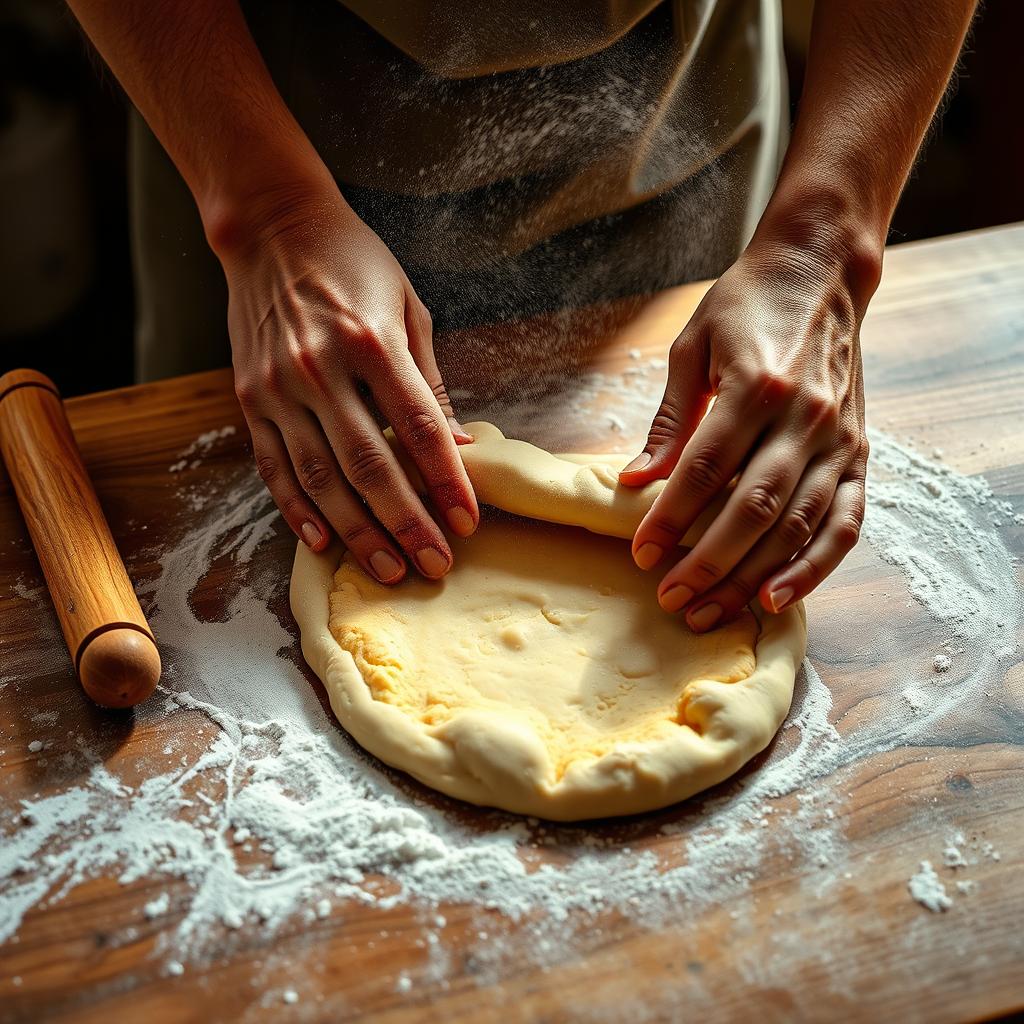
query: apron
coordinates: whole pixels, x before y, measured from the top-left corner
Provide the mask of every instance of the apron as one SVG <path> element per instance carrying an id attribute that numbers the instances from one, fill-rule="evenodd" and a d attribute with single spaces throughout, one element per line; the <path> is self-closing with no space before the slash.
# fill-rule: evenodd
<path id="1" fill-rule="evenodd" d="M 487 4 L 463 0 L 247 0 L 246 18 L 281 94 L 356 212 L 389 246 L 432 315 L 437 332 L 585 305 L 719 275 L 739 255 L 767 202 L 784 152 L 788 120 L 779 0 L 528 0 Z M 133 115 L 130 150 L 137 313 L 137 377 L 146 380 L 229 364 L 226 286 L 187 188 L 141 117 Z"/>

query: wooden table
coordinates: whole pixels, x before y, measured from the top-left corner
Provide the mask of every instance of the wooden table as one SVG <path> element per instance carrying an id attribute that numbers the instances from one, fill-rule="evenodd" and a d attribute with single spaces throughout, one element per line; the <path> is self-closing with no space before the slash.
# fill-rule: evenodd
<path id="1" fill-rule="evenodd" d="M 835 1019 L 947 1021 L 986 1018 L 1024 1008 L 1024 672 L 1020 632 L 1006 638 L 1015 651 L 1013 668 L 990 681 L 991 704 L 962 714 L 936 745 L 899 747 L 844 767 L 836 811 L 848 848 L 850 881 L 818 900 L 807 883 L 815 866 L 777 856 L 764 864 L 742 913 L 728 905 L 705 908 L 671 930 L 646 930 L 622 919 L 551 972 L 510 962 L 500 982 L 481 989 L 464 955 L 473 946 L 459 907 L 446 908 L 454 967 L 443 985 L 421 978 L 409 994 L 395 990 L 396 972 L 417 969 L 419 925 L 410 912 L 347 908 L 311 929 L 296 921 L 272 939 L 235 942 L 219 961 L 168 978 L 154 952 L 161 930 L 174 928 L 175 914 L 147 923 L 139 906 L 168 883 L 118 885 L 115 873 L 88 881 L 51 906 L 30 909 L 15 937 L 0 948 L 0 1021 L 85 1020 L 473 1020 L 477 1021 Z M 870 422 L 927 450 L 941 448 L 948 463 L 965 474 L 982 474 L 998 494 L 1024 510 L 1024 225 L 893 248 L 863 333 Z M 60 646 L 56 623 L 9 486 L 0 478 L 0 817 L 9 833 L 19 799 L 46 795 L 57 783 L 49 768 L 70 724 L 90 730 L 106 764 L 116 774 L 174 738 L 177 718 L 136 728 L 131 717 L 105 715 L 82 698 Z M 156 573 L 167 522 L 183 510 L 168 467 L 202 430 L 234 424 L 239 433 L 220 442 L 195 472 L 213 481 L 250 457 L 226 370 L 79 398 L 67 403 L 76 434 L 133 578 L 144 581 Z M 835 696 L 832 719 L 842 731 L 893 692 L 893 666 L 875 663 L 868 643 L 836 652 L 835 636 L 870 611 L 872 590 L 857 552 L 810 603 L 810 657 Z M 588 322 L 610 342 L 597 350 L 596 366 L 613 372 L 625 366 L 628 347 L 661 353 L 703 290 L 690 285 L 639 304 L 613 306 Z M 922 858 L 938 863 L 951 827 L 977 849 L 987 841 L 1001 858 L 983 857 L 971 873 L 979 888 L 945 914 L 931 914 L 909 898 L 906 881 Z M 300 1003 L 261 1006 L 260 991 L 291 984 L 297 962 L 306 965 Z M 290 570 L 294 542 L 282 528 L 260 554 L 282 576 Z M 226 575 L 213 573 L 195 599 L 216 605 Z M 1001 534 L 1019 555 L 1024 552 L 1024 529 L 1010 526 Z M 551 325 L 542 318 L 524 333 L 542 336 Z M 28 750 L 31 740 L 54 741 L 41 753 Z M 384 922 L 388 939 L 369 942 Z"/>

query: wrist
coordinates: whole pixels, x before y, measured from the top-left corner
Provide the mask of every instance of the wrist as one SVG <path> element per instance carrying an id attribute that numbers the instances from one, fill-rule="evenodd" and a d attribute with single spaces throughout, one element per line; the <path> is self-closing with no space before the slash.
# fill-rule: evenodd
<path id="1" fill-rule="evenodd" d="M 320 211 L 345 205 L 334 180 L 310 146 L 310 153 L 265 154 L 238 171 L 233 168 L 215 180 L 213 185 L 198 200 L 203 225 L 210 247 L 222 262 L 258 247 L 284 232 L 306 223 Z"/>
<path id="2" fill-rule="evenodd" d="M 775 260 L 788 260 L 844 282 L 856 306 L 863 310 L 877 287 L 880 278 L 887 228 L 868 212 L 862 209 L 851 192 L 829 186 L 805 184 L 798 186 L 780 182 L 748 246 L 748 251 Z"/>

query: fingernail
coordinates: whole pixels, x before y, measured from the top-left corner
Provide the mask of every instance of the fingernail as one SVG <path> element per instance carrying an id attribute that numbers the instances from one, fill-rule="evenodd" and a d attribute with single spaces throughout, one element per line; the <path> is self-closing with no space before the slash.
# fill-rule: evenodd
<path id="1" fill-rule="evenodd" d="M 795 591 L 792 586 L 784 586 L 769 592 L 769 600 L 773 613 L 779 613 L 789 604 L 794 595 Z"/>
<path id="2" fill-rule="evenodd" d="M 716 603 L 709 603 L 689 613 L 687 619 L 692 629 L 697 632 L 702 632 L 708 630 L 719 620 L 722 614 L 722 607 Z"/>
<path id="3" fill-rule="evenodd" d="M 454 438 L 456 439 L 457 443 L 471 443 L 473 438 L 458 421 L 455 417 L 449 417 L 448 422 Z"/>
<path id="4" fill-rule="evenodd" d="M 641 453 L 625 467 L 621 472 L 635 472 L 644 469 L 652 460 L 652 454 L 646 451 Z"/>
<path id="5" fill-rule="evenodd" d="M 382 583 L 388 583 L 396 579 L 402 574 L 402 564 L 386 550 L 381 549 L 373 553 L 370 557 L 370 564 L 375 575 Z"/>
<path id="6" fill-rule="evenodd" d="M 645 542 L 637 551 L 634 556 L 635 563 L 643 570 L 649 570 L 660 560 L 664 553 L 664 549 L 660 546 L 652 542 Z"/>
<path id="7" fill-rule="evenodd" d="M 433 578 L 439 577 L 445 574 L 449 567 L 449 561 L 437 550 L 433 548 L 423 548 L 416 553 L 416 562 L 422 573 L 426 576 Z"/>
<path id="8" fill-rule="evenodd" d="M 302 524 L 300 531 L 302 538 L 308 547 L 314 549 L 323 541 L 323 534 L 319 528 L 312 522 L 307 521 Z"/>
<path id="9" fill-rule="evenodd" d="M 450 508 L 447 513 L 447 519 L 452 529 L 461 537 L 467 537 L 474 532 L 475 526 L 473 519 L 467 510 L 458 506 Z"/>
<path id="10" fill-rule="evenodd" d="M 677 612 L 693 598 L 693 591 L 688 587 L 681 585 L 672 586 L 662 594 L 659 600 L 662 608 L 669 613 L 673 613 Z"/>

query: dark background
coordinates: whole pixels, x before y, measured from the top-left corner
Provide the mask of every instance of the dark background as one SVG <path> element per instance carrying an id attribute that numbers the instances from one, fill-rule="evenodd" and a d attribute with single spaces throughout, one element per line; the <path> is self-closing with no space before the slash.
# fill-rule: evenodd
<path id="1" fill-rule="evenodd" d="M 20 365 L 36 367 L 51 375 L 66 395 L 125 385 L 133 381 L 133 306 L 126 184 L 126 100 L 82 39 L 69 12 L 59 0 L 0 0 L 0 372 Z M 1024 219 L 1024 143 L 1019 106 L 1022 97 L 1019 49 L 1024 33 L 1024 2 L 992 0 L 980 11 L 964 52 L 956 82 L 896 212 L 890 242 L 907 241 Z M 799 92 L 811 0 L 784 0 L 792 96 Z M 30 117 L 25 114 L 25 96 L 30 97 Z"/>

